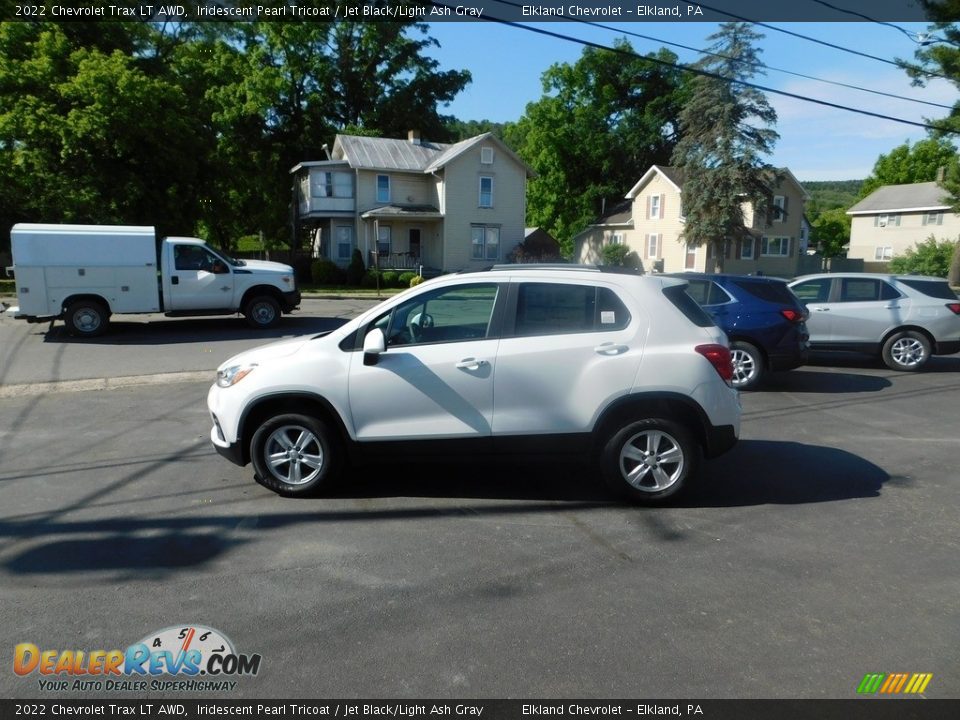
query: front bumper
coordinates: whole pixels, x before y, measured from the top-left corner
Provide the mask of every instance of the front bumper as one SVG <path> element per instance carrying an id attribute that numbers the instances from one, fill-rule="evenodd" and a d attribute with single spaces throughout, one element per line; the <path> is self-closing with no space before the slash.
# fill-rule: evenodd
<path id="1" fill-rule="evenodd" d="M 222 439 L 219 425 L 214 417 L 214 424 L 211 429 L 210 436 L 211 442 L 218 454 L 235 464 L 242 467 L 248 464 L 244 461 L 242 446 L 238 443 L 230 443 Z"/>

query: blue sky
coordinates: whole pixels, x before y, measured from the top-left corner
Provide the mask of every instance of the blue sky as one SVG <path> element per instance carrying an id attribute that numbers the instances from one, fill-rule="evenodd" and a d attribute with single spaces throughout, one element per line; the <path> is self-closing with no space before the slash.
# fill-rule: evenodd
<path id="1" fill-rule="evenodd" d="M 468 69 L 474 80 L 443 112 L 465 120 L 515 121 L 523 114 L 526 104 L 542 97 L 541 73 L 553 63 L 573 63 L 582 55 L 582 45 L 491 22 L 442 22 L 429 25 L 429 33 L 442 44 L 431 52 L 444 69 Z M 773 95 L 767 95 L 780 117 L 776 128 L 781 137 L 769 162 L 790 168 L 801 181 L 857 179 L 868 176 L 878 156 L 907 141 L 915 141 L 927 136 L 923 129 Z M 760 42 L 761 60 L 772 67 L 950 106 L 959 94 L 947 81 L 936 81 L 923 88 L 912 87 L 905 73 L 894 66 L 826 47 L 765 28 L 756 28 L 766 36 Z M 915 121 L 946 116 L 948 110 L 884 97 L 770 71 L 753 82 L 772 88 Z M 888 59 L 913 57 L 917 43 L 898 29 L 874 23 L 822 23 L 769 24 L 855 50 Z M 637 22 L 605 25 L 697 48 L 708 47 L 707 37 L 718 27 L 710 23 Z M 555 22 L 537 26 L 611 46 L 618 33 L 581 23 Z M 643 53 L 655 51 L 664 44 L 627 36 L 636 51 Z M 697 54 L 671 47 L 683 62 L 693 62 Z M 924 24 L 896 23 L 909 32 L 925 32 Z"/>

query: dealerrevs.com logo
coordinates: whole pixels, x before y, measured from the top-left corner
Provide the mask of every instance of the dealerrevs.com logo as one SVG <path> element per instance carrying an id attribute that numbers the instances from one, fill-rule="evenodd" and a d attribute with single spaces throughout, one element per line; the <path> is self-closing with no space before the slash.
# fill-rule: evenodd
<path id="1" fill-rule="evenodd" d="M 862 680 L 857 688 L 857 694 L 906 695 L 918 695 L 924 693 L 933 678 L 932 673 L 867 673 Z"/>
<path id="2" fill-rule="evenodd" d="M 182 624 L 152 633 L 123 650 L 43 650 L 34 643 L 21 643 L 15 646 L 13 667 L 16 675 L 24 677 L 38 675 L 39 689 L 43 691 L 77 690 L 82 691 L 231 691 L 237 686 L 236 676 L 255 676 L 260 670 L 262 655 L 237 653 L 232 642 L 218 630 L 198 624 Z"/>

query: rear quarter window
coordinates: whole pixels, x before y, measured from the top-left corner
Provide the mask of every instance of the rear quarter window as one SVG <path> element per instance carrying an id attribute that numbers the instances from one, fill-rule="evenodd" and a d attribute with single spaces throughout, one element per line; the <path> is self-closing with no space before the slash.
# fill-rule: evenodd
<path id="1" fill-rule="evenodd" d="M 716 325 L 711 318 L 693 298 L 688 294 L 686 285 L 679 285 L 664 288 L 663 293 L 672 304 L 692 322 L 699 327 L 713 327 Z"/>
<path id="2" fill-rule="evenodd" d="M 897 282 L 932 298 L 956 301 L 958 296 L 950 287 L 947 281 L 939 281 L 923 280 L 912 278 L 898 278 Z"/>

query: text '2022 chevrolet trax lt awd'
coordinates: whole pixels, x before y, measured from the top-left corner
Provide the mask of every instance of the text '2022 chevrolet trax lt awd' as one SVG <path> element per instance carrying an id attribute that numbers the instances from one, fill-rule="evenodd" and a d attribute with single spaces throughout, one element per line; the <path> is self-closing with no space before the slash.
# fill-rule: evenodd
<path id="1" fill-rule="evenodd" d="M 740 406 L 737 391 L 731 387 L 732 365 L 726 337 L 688 294 L 683 280 L 600 271 L 596 268 L 512 265 L 437 278 L 395 296 L 330 333 L 282 341 L 239 354 L 222 365 L 207 400 L 213 421 L 211 440 L 219 452 L 241 466 L 252 461 L 258 481 L 280 493 L 294 495 L 323 490 L 351 463 L 380 456 L 449 454 L 459 458 L 503 452 L 568 453 L 594 458 L 602 475 L 614 490 L 636 501 L 654 503 L 675 496 L 695 473 L 701 457 L 713 457 L 733 447 L 739 434 Z"/>

